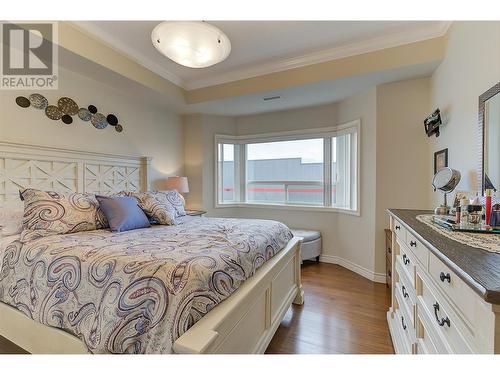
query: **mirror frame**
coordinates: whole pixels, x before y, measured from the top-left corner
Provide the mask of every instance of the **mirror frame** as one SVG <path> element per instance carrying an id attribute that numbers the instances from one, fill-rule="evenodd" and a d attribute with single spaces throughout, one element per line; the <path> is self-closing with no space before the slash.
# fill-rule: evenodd
<path id="1" fill-rule="evenodd" d="M 477 175 L 477 186 L 481 188 L 481 194 L 484 196 L 485 179 L 484 174 L 484 166 L 485 144 L 485 102 L 490 99 L 494 96 L 500 93 L 500 82 L 495 85 L 479 96 L 478 117 L 478 124 L 479 140 L 480 144 L 478 148 L 479 148 L 479 159 Z"/>

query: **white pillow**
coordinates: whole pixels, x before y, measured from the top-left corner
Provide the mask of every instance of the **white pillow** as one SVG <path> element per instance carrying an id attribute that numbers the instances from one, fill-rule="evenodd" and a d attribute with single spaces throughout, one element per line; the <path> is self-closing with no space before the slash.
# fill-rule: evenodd
<path id="1" fill-rule="evenodd" d="M 22 223 L 24 212 L 24 203 L 20 199 L 15 201 L 4 202 L 0 204 L 0 227 L 2 236 L 8 236 L 18 234 L 22 232 Z"/>

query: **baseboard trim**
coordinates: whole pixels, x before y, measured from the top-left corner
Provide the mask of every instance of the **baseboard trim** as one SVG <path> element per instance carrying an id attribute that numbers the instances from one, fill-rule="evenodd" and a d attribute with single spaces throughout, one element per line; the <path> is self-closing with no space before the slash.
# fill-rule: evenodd
<path id="1" fill-rule="evenodd" d="M 372 271 L 354 263 L 351 261 L 341 257 L 328 255 L 320 255 L 320 262 L 335 264 L 339 265 L 352 271 L 372 281 L 385 284 L 386 282 L 386 275 L 381 273 L 376 273 Z"/>

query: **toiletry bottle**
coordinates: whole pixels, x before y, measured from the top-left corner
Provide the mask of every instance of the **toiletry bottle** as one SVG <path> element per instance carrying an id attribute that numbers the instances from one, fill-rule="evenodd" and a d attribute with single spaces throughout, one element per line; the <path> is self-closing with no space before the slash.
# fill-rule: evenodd
<path id="1" fill-rule="evenodd" d="M 466 226 L 468 221 L 468 210 L 469 200 L 466 198 L 462 198 L 460 202 L 460 216 L 461 214 L 460 221 L 460 225 L 462 226 Z"/>
<path id="2" fill-rule="evenodd" d="M 486 225 L 489 226 L 490 224 L 491 209 L 492 201 L 492 190 L 490 189 L 486 189 L 485 194 L 486 194 L 485 199 L 485 211 L 486 209 L 485 217 Z"/>

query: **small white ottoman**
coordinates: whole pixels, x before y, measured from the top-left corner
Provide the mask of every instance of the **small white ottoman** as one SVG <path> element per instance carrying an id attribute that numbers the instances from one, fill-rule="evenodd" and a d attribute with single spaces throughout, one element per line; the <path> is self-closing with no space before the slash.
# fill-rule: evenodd
<path id="1" fill-rule="evenodd" d="M 313 230 L 291 229 L 294 236 L 299 237 L 303 237 L 303 241 L 301 247 L 301 259 L 304 260 L 311 259 L 315 258 L 318 262 L 322 249 L 322 245 L 321 232 Z"/>

